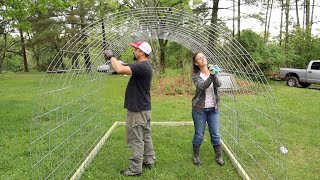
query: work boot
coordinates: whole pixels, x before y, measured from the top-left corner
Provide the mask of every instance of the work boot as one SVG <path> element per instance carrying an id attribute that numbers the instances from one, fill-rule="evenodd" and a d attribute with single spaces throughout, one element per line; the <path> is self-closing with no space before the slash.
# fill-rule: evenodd
<path id="1" fill-rule="evenodd" d="M 148 164 L 143 162 L 143 167 L 144 167 L 148 169 L 152 169 L 156 166 L 155 165 L 154 163 L 150 164 Z"/>
<path id="2" fill-rule="evenodd" d="M 193 144 L 193 153 L 194 153 L 193 157 L 193 161 L 194 165 L 201 165 L 201 162 L 199 157 L 200 149 L 201 144 L 195 145 L 197 144 Z"/>
<path id="3" fill-rule="evenodd" d="M 224 164 L 224 162 L 222 158 L 222 154 L 221 145 L 220 144 L 218 145 L 214 145 L 215 157 L 215 159 L 218 165 L 219 164 L 221 166 L 225 165 Z"/>
<path id="4" fill-rule="evenodd" d="M 121 170 L 120 173 L 121 174 L 125 176 L 141 176 L 142 173 L 134 173 L 128 169 L 124 169 L 126 170 Z"/>

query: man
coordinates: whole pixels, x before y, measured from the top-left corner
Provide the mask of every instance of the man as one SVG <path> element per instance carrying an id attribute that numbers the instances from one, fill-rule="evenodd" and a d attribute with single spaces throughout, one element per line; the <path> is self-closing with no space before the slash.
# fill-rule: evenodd
<path id="1" fill-rule="evenodd" d="M 125 102 L 124 106 L 127 110 L 126 131 L 126 140 L 132 154 L 129 160 L 129 168 L 121 171 L 120 173 L 126 176 L 140 176 L 142 173 L 142 166 L 149 168 L 153 168 L 156 159 L 151 136 L 151 129 L 150 125 L 151 115 L 151 104 L 150 89 L 152 77 L 152 68 L 149 60 L 149 56 L 152 50 L 150 45 L 147 42 L 141 41 L 137 43 L 131 43 L 131 46 L 134 47 L 134 59 L 136 63 L 126 66 L 120 64 L 111 51 L 107 49 L 104 53 L 106 60 L 110 60 L 113 68 L 118 74 L 132 75 L 127 86 L 125 96 Z"/>

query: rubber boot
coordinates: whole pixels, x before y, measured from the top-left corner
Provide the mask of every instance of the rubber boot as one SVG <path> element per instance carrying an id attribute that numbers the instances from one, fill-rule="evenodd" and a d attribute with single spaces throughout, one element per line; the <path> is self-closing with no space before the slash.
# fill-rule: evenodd
<path id="1" fill-rule="evenodd" d="M 218 145 L 214 145 L 215 157 L 215 159 L 218 165 L 219 164 L 221 166 L 225 165 L 224 164 L 224 162 L 222 158 L 222 154 L 221 145 L 220 144 Z"/>
<path id="2" fill-rule="evenodd" d="M 193 157 L 193 161 L 194 165 L 201 165 L 201 161 L 199 157 L 200 152 L 200 148 L 201 144 L 195 145 L 197 144 L 193 144 L 193 153 L 194 153 Z"/>

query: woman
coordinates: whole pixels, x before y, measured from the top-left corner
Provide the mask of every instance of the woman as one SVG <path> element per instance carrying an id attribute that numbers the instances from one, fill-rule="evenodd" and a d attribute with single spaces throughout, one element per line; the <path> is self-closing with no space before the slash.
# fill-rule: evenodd
<path id="1" fill-rule="evenodd" d="M 220 70 L 220 68 L 216 66 L 211 65 L 210 64 L 208 68 L 207 60 L 204 54 L 199 52 L 194 54 L 193 59 L 193 72 L 192 77 L 196 90 L 195 95 L 192 100 L 192 116 L 194 123 L 194 127 L 195 131 L 192 143 L 193 145 L 193 163 L 196 165 L 200 165 L 201 163 L 199 156 L 200 148 L 203 140 L 206 123 L 207 122 L 209 129 L 211 140 L 215 153 L 215 160 L 220 166 L 225 165 L 221 155 L 220 135 L 219 130 L 219 121 L 220 117 L 219 110 L 219 100 L 218 89 L 221 85 L 217 74 Z"/>

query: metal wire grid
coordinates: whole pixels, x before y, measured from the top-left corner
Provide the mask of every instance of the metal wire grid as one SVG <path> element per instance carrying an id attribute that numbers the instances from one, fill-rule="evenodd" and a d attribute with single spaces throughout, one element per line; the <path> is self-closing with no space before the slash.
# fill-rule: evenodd
<path id="1" fill-rule="evenodd" d="M 102 114 L 104 101 L 101 95 L 102 91 L 101 84 L 105 74 L 96 72 L 96 67 L 104 63 L 102 53 L 103 49 L 110 49 L 118 56 L 128 47 L 130 42 L 142 39 L 148 40 L 152 45 L 156 39 L 166 39 L 179 43 L 193 52 L 203 52 L 208 58 L 210 63 L 218 64 L 229 77 L 229 91 L 221 91 L 221 129 L 222 139 L 252 179 L 279 179 L 286 178 L 285 171 L 285 156 L 279 153 L 279 148 L 283 143 L 282 123 L 279 117 L 279 111 L 271 89 L 266 79 L 259 68 L 250 56 L 235 39 L 230 38 L 226 32 L 219 27 L 207 25 L 196 16 L 184 11 L 172 8 L 141 8 L 106 15 L 106 18 L 89 25 L 78 34 L 70 39 L 53 60 L 48 69 L 48 73 L 42 79 L 35 101 L 30 131 L 30 141 L 31 171 L 33 179 L 40 179 L 69 178 L 103 134 L 107 125 L 100 119 L 108 119 L 113 114 Z"/>

